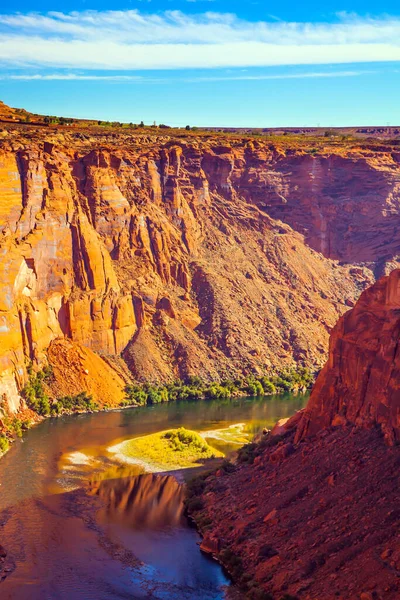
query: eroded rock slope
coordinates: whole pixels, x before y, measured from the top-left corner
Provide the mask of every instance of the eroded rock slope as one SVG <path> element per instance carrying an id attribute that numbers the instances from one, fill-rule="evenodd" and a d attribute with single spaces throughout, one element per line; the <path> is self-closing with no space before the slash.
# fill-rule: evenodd
<path id="1" fill-rule="evenodd" d="M 398 500 L 400 453 L 399 444 L 399 411 L 400 270 L 396 270 L 363 293 L 355 307 L 341 318 L 332 333 L 328 361 L 318 378 L 307 406 L 286 423 L 281 423 L 257 446 L 244 449 L 235 469 L 222 469 L 207 479 L 192 512 L 205 535 L 202 548 L 220 558 L 243 588 L 245 597 L 279 599 L 285 594 L 307 600 L 396 600 L 400 594 L 400 545 L 399 536 L 400 516 Z"/>
<path id="2" fill-rule="evenodd" d="M 299 363 L 321 365 L 325 360 L 329 330 L 378 272 L 397 265 L 397 228 L 399 161 L 395 148 L 377 146 L 321 147 L 318 153 L 306 142 L 300 147 L 236 137 L 133 134 L 111 131 L 66 131 L 9 125 L 3 130 L 0 151 L 0 239 L 2 287 L 0 293 L 0 393 L 15 411 L 19 402 L 18 390 L 26 379 L 26 366 L 31 362 L 40 366 L 47 361 L 47 350 L 54 339 L 66 338 L 108 359 L 123 356 L 134 378 L 159 381 L 195 374 L 211 379 Z"/>

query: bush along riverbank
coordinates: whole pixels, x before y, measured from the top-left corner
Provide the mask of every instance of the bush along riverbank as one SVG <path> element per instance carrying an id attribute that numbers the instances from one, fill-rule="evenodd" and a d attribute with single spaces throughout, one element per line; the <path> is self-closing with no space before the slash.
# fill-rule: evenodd
<path id="1" fill-rule="evenodd" d="M 248 396 L 257 397 L 285 393 L 299 393 L 307 391 L 313 384 L 315 376 L 308 368 L 299 368 L 285 371 L 279 374 L 273 374 L 256 377 L 252 375 L 242 378 L 211 383 L 202 381 L 199 377 L 189 377 L 186 382 L 181 381 L 165 384 L 143 384 L 137 383 L 126 386 L 127 400 L 122 404 L 133 405 L 139 405 L 154 404 L 167 401 L 186 400 L 203 400 L 219 398 L 228 398 L 238 396 Z"/>
<path id="2" fill-rule="evenodd" d="M 311 387 L 315 378 L 315 373 L 304 367 L 258 377 L 253 375 L 230 380 L 226 379 L 219 382 L 206 382 L 197 377 L 190 377 L 185 381 L 180 380 L 172 383 L 133 383 L 125 387 L 126 398 L 113 409 L 151 405 L 163 402 L 182 400 L 195 400 L 224 399 L 241 396 L 262 397 L 260 396 L 287 393 L 302 393 Z M 35 373 L 31 366 L 28 370 L 29 378 L 21 393 L 28 409 L 15 416 L 0 415 L 0 455 L 8 450 L 10 442 L 22 436 L 22 432 L 43 418 L 60 416 L 66 414 L 76 414 L 111 409 L 108 405 L 100 406 L 84 391 L 76 395 L 56 397 L 52 391 L 53 374 L 51 367 L 47 366 Z"/>

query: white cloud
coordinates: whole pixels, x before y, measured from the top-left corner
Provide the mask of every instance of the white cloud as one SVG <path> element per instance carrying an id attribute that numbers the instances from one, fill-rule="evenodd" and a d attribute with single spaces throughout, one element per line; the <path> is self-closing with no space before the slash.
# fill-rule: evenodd
<path id="1" fill-rule="evenodd" d="M 139 76 L 123 75 L 92 75 L 86 74 L 82 75 L 73 73 L 34 74 L 26 73 L 21 75 L 9 74 L 4 74 L 0 75 L 0 80 L 5 80 L 38 81 L 38 80 L 45 81 L 63 80 L 66 81 L 81 81 L 85 80 L 96 81 L 102 81 L 125 82 L 130 81 L 139 82 L 143 81 L 143 77 Z"/>
<path id="2" fill-rule="evenodd" d="M 216 76 L 204 77 L 199 77 L 191 78 L 190 81 L 227 81 L 232 80 L 236 81 L 247 80 L 251 80 L 255 81 L 260 80 L 270 80 L 293 79 L 322 78 L 351 77 L 361 76 L 362 75 L 376 73 L 374 71 L 359 70 L 361 71 L 343 71 L 321 72 L 286 73 L 278 74 L 245 75 L 238 75 L 215 77 Z"/>
<path id="3" fill-rule="evenodd" d="M 57 80 L 68 81 L 105 81 L 127 83 L 125 82 L 142 83 L 165 83 L 166 78 L 152 78 L 130 75 L 98 75 L 67 73 L 35 74 L 25 73 L 27 74 L 4 74 L 0 75 L 0 80 L 33 81 L 53 81 Z M 248 75 L 205 76 L 185 77 L 176 79 L 177 82 L 197 82 L 222 81 L 269 80 L 292 79 L 322 78 L 345 77 L 352 77 L 375 73 L 375 71 L 368 71 L 364 70 L 356 71 L 311 72 L 272 74 Z M 169 76 L 167 81 L 173 81 Z"/>
<path id="4" fill-rule="evenodd" d="M 0 15 L 0 63 L 6 66 L 38 66 L 50 68 L 112 69 L 129 70 L 268 66 L 283 65 L 339 64 L 400 61 L 400 18 L 390 17 L 373 19 L 341 14 L 335 23 L 250 22 L 238 19 L 234 14 L 210 12 L 197 15 L 187 15 L 179 11 L 169 11 L 159 14 L 142 13 L 137 10 L 123 11 L 92 11 L 61 13 Z"/>

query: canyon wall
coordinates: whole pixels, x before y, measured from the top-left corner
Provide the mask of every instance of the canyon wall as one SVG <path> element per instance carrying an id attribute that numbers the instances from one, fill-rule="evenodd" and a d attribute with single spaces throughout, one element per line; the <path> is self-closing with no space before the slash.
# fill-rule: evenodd
<path id="1" fill-rule="evenodd" d="M 371 151 L 369 147 L 321 148 L 317 154 L 307 146 L 296 148 L 241 138 L 210 136 L 179 136 L 93 132 L 64 132 L 11 126 L 2 132 L 0 147 L 0 241 L 2 286 L 0 292 L 0 396 L 16 411 L 29 362 L 39 366 L 48 362 L 47 351 L 53 340 L 66 338 L 101 355 L 108 363 L 122 356 L 134 378 L 160 382 L 194 375 L 214 379 L 298 363 L 320 365 L 325 361 L 328 335 L 337 318 L 353 304 L 363 289 L 374 280 L 374 273 L 397 266 L 398 244 L 394 224 L 398 209 L 399 156 L 390 146 Z"/>
<path id="2" fill-rule="evenodd" d="M 379 424 L 390 445 L 400 441 L 400 353 L 399 349 L 400 335 L 400 269 L 391 272 L 389 276 L 381 279 L 362 294 L 355 307 L 341 318 L 331 334 L 328 361 L 320 374 L 314 387 L 308 404 L 301 419 L 296 435 L 296 442 L 328 426 L 352 423 L 361 427 Z"/>
<path id="3" fill-rule="evenodd" d="M 363 292 L 355 307 L 342 316 L 331 335 L 328 362 L 319 375 L 306 408 L 262 438 L 258 444 L 252 444 L 240 450 L 236 464 L 219 470 L 197 485 L 200 490 L 200 501 L 197 493 L 191 514 L 204 532 L 203 550 L 215 556 L 226 566 L 249 600 L 262 597 L 281 598 L 286 594 L 304 600 L 343 598 L 347 600 L 398 600 L 400 592 L 400 557 L 398 493 L 400 454 L 400 359 L 399 352 L 400 330 L 400 270 L 396 269 Z"/>

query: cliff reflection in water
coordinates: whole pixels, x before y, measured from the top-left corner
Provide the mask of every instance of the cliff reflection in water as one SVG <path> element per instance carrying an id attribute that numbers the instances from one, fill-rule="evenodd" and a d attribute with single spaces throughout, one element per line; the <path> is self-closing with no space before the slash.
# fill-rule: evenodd
<path id="1" fill-rule="evenodd" d="M 166 476 L 151 474 L 143 474 L 138 476 L 120 479 L 102 481 L 91 486 L 91 493 L 100 497 L 104 504 L 104 508 L 100 509 L 98 517 L 101 522 L 119 523 L 137 530 L 151 529 L 155 530 L 184 525 L 184 489 L 173 476 Z"/>

